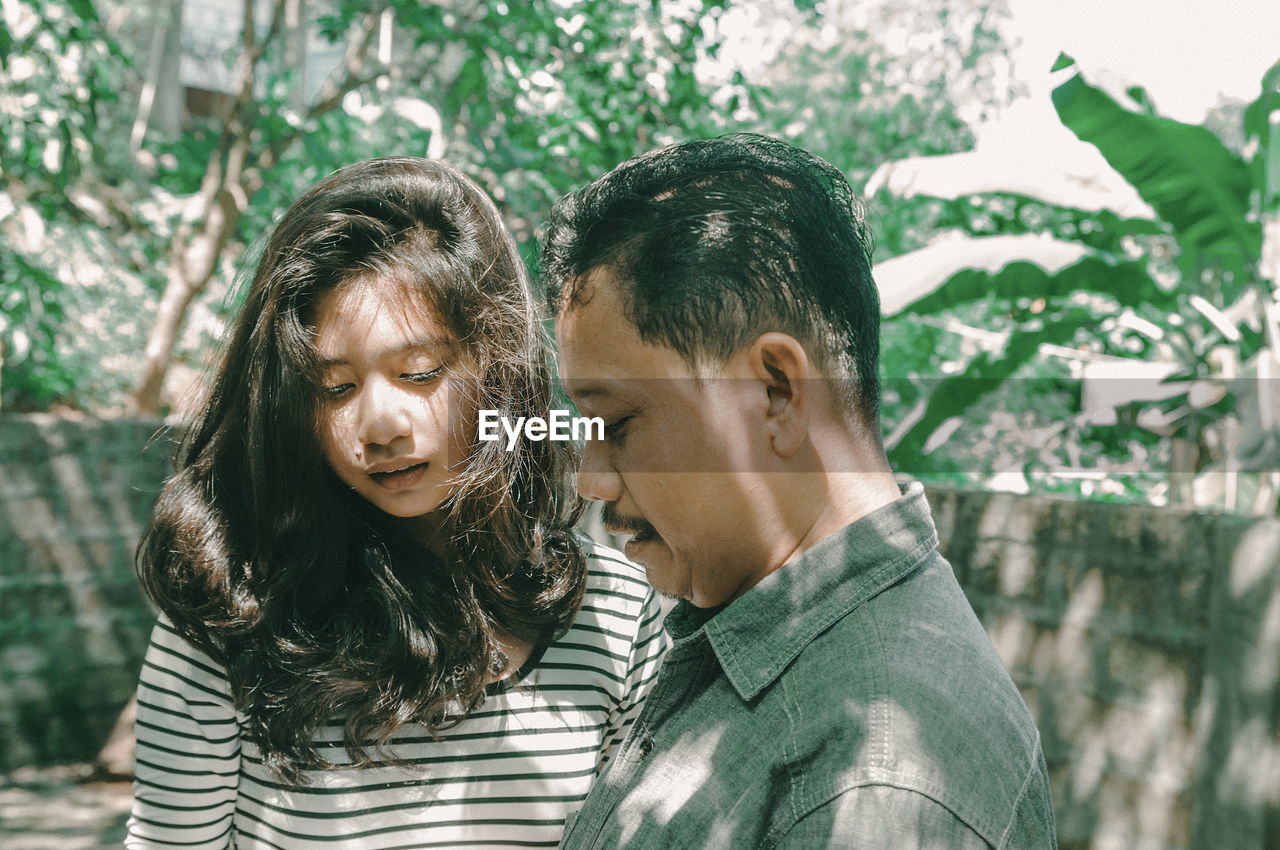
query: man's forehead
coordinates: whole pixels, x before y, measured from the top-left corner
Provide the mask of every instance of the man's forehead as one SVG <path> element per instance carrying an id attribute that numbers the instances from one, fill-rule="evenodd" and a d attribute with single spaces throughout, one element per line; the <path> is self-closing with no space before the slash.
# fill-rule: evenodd
<path id="1" fill-rule="evenodd" d="M 556 307 L 556 316 L 557 320 L 571 316 L 590 304 L 602 290 L 613 296 L 610 300 L 618 301 L 618 294 L 613 271 L 606 265 L 597 265 L 568 281 L 562 291 L 559 303 Z"/>
<path id="2" fill-rule="evenodd" d="M 613 371 L 608 364 L 616 357 L 628 338 L 635 337 L 638 341 L 638 333 L 626 317 L 610 280 L 593 270 L 574 286 L 581 294 L 563 304 L 555 320 L 555 333 L 564 366 L 573 378 L 587 378 Z"/>
<path id="3" fill-rule="evenodd" d="M 605 267 L 599 267 L 587 274 L 582 282 L 584 297 L 565 305 L 555 322 L 562 384 L 575 401 L 590 399 L 599 403 L 632 400 L 656 393 L 659 387 L 697 379 L 699 372 L 677 350 L 659 342 L 645 340 L 626 314 L 612 271 Z"/>

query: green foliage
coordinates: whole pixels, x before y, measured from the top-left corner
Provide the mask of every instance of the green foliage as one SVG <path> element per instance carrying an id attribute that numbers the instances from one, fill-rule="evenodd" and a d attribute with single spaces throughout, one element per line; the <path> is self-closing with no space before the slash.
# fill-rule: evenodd
<path id="1" fill-rule="evenodd" d="M 662 4 L 629 0 L 594 0 L 568 5 L 542 0 L 525 4 L 486 5 L 483 16 L 465 26 L 444 21 L 450 37 L 463 46 L 466 58 L 453 85 L 434 104 L 442 115 L 452 116 L 459 136 L 449 141 L 448 156 L 468 166 L 502 205 L 520 242 L 533 240 L 536 223 L 558 197 L 640 151 L 681 137 L 711 133 L 721 128 L 709 107 L 711 92 L 694 77 L 693 70 L 699 52 L 707 49 L 698 23 L 717 3 L 692 3 L 672 13 Z"/>
<path id="2" fill-rule="evenodd" d="M 845 170 L 854 186 L 859 185 L 884 161 L 898 157 L 947 153 L 970 148 L 974 140 L 969 122 L 1008 100 L 1011 92 L 998 88 L 995 66 L 1007 60 L 998 27 L 1003 15 L 1001 4 L 982 0 L 927 0 L 912 4 L 869 2 L 842 7 L 830 3 L 808 18 L 808 27 L 797 27 L 770 72 L 768 85 L 755 92 L 761 127 L 787 137 Z M 895 219 L 876 229 L 891 239 L 901 230 Z M 890 43 L 895 32 L 911 32 L 906 46 Z M 898 207 L 885 212 L 896 217 Z"/>
<path id="3" fill-rule="evenodd" d="M 495 197 L 529 257 L 535 252 L 536 224 L 558 196 L 640 150 L 687 135 L 715 132 L 724 125 L 708 106 L 709 90 L 692 74 L 697 58 L 711 49 L 699 23 L 719 2 L 670 4 L 637 0 L 501 3 L 332 0 L 316 27 L 339 48 L 357 45 L 385 7 L 395 16 L 392 61 L 374 57 L 378 47 L 352 52 L 331 77 L 330 101 L 316 108 L 298 103 L 299 76 L 284 62 L 284 34 L 259 22 L 262 58 L 253 69 L 252 97 L 236 106 L 229 126 L 222 106 L 213 117 L 192 119 L 174 139 L 147 138 L 136 162 L 124 146 L 141 69 L 105 31 L 90 0 L 47 0 L 37 8 L 20 0 L 7 4 L 0 39 L 0 142 L 4 147 L 0 226 L 8 250 L 0 255 L 0 352 L 4 353 L 0 406 L 39 410 L 54 405 L 114 411 L 124 406 L 124 388 L 138 380 L 141 344 L 169 265 L 187 249 L 209 208 L 197 202 L 211 175 L 229 161 L 227 135 L 247 140 L 247 168 L 234 231 L 228 235 L 211 286 L 202 290 L 190 310 L 197 316 L 177 342 L 182 361 L 199 371 L 209 362 L 230 304 L 226 300 L 247 249 L 308 184 L 342 165 L 367 157 L 400 152 L 441 156 L 462 167 Z"/>
<path id="4" fill-rule="evenodd" d="M 1113 167 L 1131 183 L 1175 233 L 1184 255 L 1209 254 L 1234 259 L 1237 267 L 1258 256 L 1262 242 L 1258 227 L 1247 220 L 1253 181 L 1247 165 L 1208 130 L 1158 116 L 1127 111 L 1102 90 L 1087 83 L 1078 73 L 1053 91 L 1054 104 L 1065 125 L 1083 140 L 1094 144 Z"/>
<path id="5" fill-rule="evenodd" d="M 101 107 L 114 99 L 113 75 L 109 72 L 110 60 L 118 56 L 105 41 L 96 38 L 97 17 L 90 2 L 72 3 L 52 0 L 37 10 L 24 4 L 14 4 L 13 27 L 5 20 L 1 41 L 4 103 L 0 111 L 0 136 L 3 140 L 5 181 L 21 180 L 35 187 L 63 187 L 78 175 L 90 153 Z"/>
<path id="6" fill-rule="evenodd" d="M 1109 311 L 1119 307 L 1141 308 L 1148 305 L 1167 310 L 1175 304 L 1174 296 L 1157 285 L 1141 261 L 1119 261 L 1092 253 L 1056 274 L 1051 274 L 1032 261 L 1013 261 L 994 273 L 973 269 L 962 269 L 949 278 L 944 286 L 912 303 L 910 311 L 919 314 L 942 314 L 960 304 L 990 299 L 994 303 L 1016 304 L 1019 300 L 1034 297 L 1053 303 L 1067 303 L 1075 293 L 1092 292 L 1107 298 Z"/>
<path id="7" fill-rule="evenodd" d="M 311 118 L 290 117 L 289 92 L 269 52 L 264 63 L 266 97 L 259 97 L 250 114 L 262 148 L 296 136 L 298 142 L 285 145 L 240 221 L 240 242 L 267 231 L 271 219 L 308 183 L 345 162 L 389 152 L 435 153 L 462 167 L 496 199 L 529 261 L 535 259 L 538 222 L 557 198 L 628 157 L 664 143 L 736 129 L 774 130 L 776 122 L 810 128 L 798 141 L 829 156 L 856 177 L 884 155 L 875 151 L 891 144 L 905 150 L 948 150 L 965 143 L 967 130 L 942 96 L 944 73 L 898 92 L 880 84 L 863 96 L 830 73 L 831 85 L 801 97 L 798 89 L 810 83 L 808 66 L 791 69 L 768 86 L 748 84 L 737 70 L 714 82 L 699 76 L 695 69 L 715 59 L 719 47 L 714 22 L 723 18 L 729 5 L 716 2 L 655 3 L 648 0 L 584 0 L 570 4 L 548 0 L 517 4 L 423 4 L 400 0 L 390 3 L 398 33 L 411 34 L 411 49 L 394 54 L 386 74 L 371 66 L 367 73 L 379 83 L 355 85 L 339 109 Z M 367 4 L 343 2 L 320 25 L 331 38 L 347 41 L 370 10 Z M 838 66 L 845 79 L 877 79 L 849 47 L 838 47 L 818 59 Z M 965 55 L 947 55 L 957 70 L 988 46 L 974 39 Z M 226 277 L 205 300 L 216 312 Z M 879 68 L 892 61 L 881 48 L 870 49 Z M 198 357 L 208 340 L 194 339 L 187 355 Z M 798 28 L 795 42 L 807 42 L 818 30 Z M 871 128 L 848 145 L 848 128 Z M 830 151 L 822 149 L 822 139 L 845 141 Z M 435 121 L 405 121 L 408 111 Z M 169 161 L 187 162 L 195 158 L 181 152 Z M 840 105 L 858 101 L 852 113 Z M 785 54 L 778 67 L 798 57 Z M 769 118 L 751 118 L 757 108 Z"/>
<path id="8" fill-rule="evenodd" d="M 380 83 L 361 82 L 339 108 L 297 124 L 289 119 L 292 87 L 268 58 L 264 70 L 266 95 L 254 105 L 253 120 L 259 148 L 296 136 L 298 143 L 287 146 L 248 206 L 240 229 L 243 239 L 259 233 L 309 183 L 343 164 L 386 153 L 437 153 L 465 170 L 496 198 L 518 239 L 531 256 L 537 223 L 557 197 L 639 151 L 682 136 L 714 132 L 721 127 L 707 107 L 709 92 L 693 76 L 694 59 L 706 48 L 697 23 L 717 2 L 685 4 L 675 17 L 661 4 L 631 0 L 595 0 L 567 5 L 547 0 L 516 4 L 424 3 L 399 0 L 390 3 L 400 46 L 386 75 L 373 65 L 366 72 Z M 175 193 L 194 191 L 202 174 L 191 163 L 203 164 L 219 129 L 210 125 L 199 141 L 190 134 L 178 141 L 171 163 L 187 172 L 181 183 L 166 183 Z M 320 32 L 337 43 L 345 43 L 371 8 L 365 2 L 341 2 L 319 21 Z M 438 126 L 427 127 L 404 118 L 407 109 L 438 118 Z M 177 171 L 161 179 L 177 180 Z"/>
<path id="9" fill-rule="evenodd" d="M 639 152 L 676 140 L 745 128 L 780 133 L 834 161 L 857 183 L 886 155 L 955 151 L 972 141 L 961 110 L 1004 97 L 990 88 L 989 58 L 1003 54 L 987 3 L 931 1 L 910 10 L 885 0 L 855 11 L 838 5 L 769 0 L 768 9 L 794 26 L 779 54 L 750 75 L 721 55 L 722 22 L 734 13 L 760 13 L 761 5 L 712 0 L 533 0 L 526 2 L 317 0 L 313 31 L 347 53 L 319 94 L 307 102 L 299 98 L 300 76 L 286 61 L 285 33 L 260 18 L 255 31 L 262 52 L 243 91 L 223 93 L 210 117 L 190 117 L 176 138 L 146 137 L 140 152 L 126 147 L 152 23 L 89 0 L 46 0 L 41 4 L 11 0 L 0 34 L 0 145 L 5 146 L 0 205 L 3 378 L 0 406 L 32 409 L 60 405 L 101 412 L 122 410 L 128 388 L 138 382 L 143 342 L 172 268 L 182 268 L 212 209 L 231 210 L 232 230 L 214 240 L 220 253 L 211 278 L 199 282 L 176 348 L 180 364 L 201 371 L 215 355 L 237 276 L 247 273 L 254 244 L 306 186 L 344 164 L 371 156 L 400 153 L 440 156 L 458 165 L 494 196 L 529 260 L 535 256 L 538 224 L 556 198 Z M 924 204 L 917 217 L 895 210 L 876 229 L 902 235 L 912 221 L 967 220 L 963 209 Z M 905 53 L 888 48 L 883 33 L 906 24 L 937 35 Z M 377 29 L 384 9 L 394 20 L 391 56 L 379 55 Z M 105 31 L 105 21 L 134 20 L 135 32 Z M 207 188 L 229 178 L 232 204 Z M 243 154 L 245 170 L 228 176 L 227 166 Z M 223 58 L 229 71 L 242 50 L 239 44 Z M 269 17 L 277 3 L 259 2 Z"/>
<path id="10" fill-rule="evenodd" d="M 100 228 L 86 208 L 95 206 L 95 198 L 75 200 L 74 190 L 86 174 L 110 169 L 110 157 L 101 144 L 103 135 L 114 131 L 108 115 L 116 105 L 119 83 L 129 64 L 119 49 L 104 33 L 92 2 L 47 0 L 36 8 L 24 3 L 6 3 L 4 24 L 0 29 L 0 143 L 4 154 L 0 177 L 0 343 L 0 405 L 6 408 L 45 409 L 54 404 L 77 405 L 93 401 L 105 389 L 85 353 L 103 354 L 101 347 L 76 339 L 86 307 L 77 280 L 85 256 L 95 256 L 100 246 Z"/>
<path id="11" fill-rule="evenodd" d="M 14 251 L 0 267 L 0 316 L 0 331 L 3 335 L 4 364 L 2 388 L 7 402 L 16 400 L 17 405 L 39 409 L 73 395 L 76 383 L 75 377 L 57 355 L 56 339 L 66 316 L 59 297 L 64 289 L 58 277 Z"/>
<path id="12" fill-rule="evenodd" d="M 1130 91 L 1130 109 L 1076 72 L 1054 92 L 1054 104 L 1064 125 L 1097 149 L 1156 213 L 1155 221 L 1145 222 L 1009 195 L 998 176 L 971 196 L 934 202 L 938 221 L 960 209 L 971 221 L 954 223 L 957 231 L 974 235 L 1042 230 L 1081 247 L 1082 259 L 1051 271 L 1029 253 L 1023 262 L 1010 257 L 1000 268 L 973 268 L 985 242 L 960 236 L 954 262 L 931 265 L 929 281 L 912 281 L 914 296 L 886 331 L 891 341 L 896 320 L 919 326 L 911 347 L 924 349 L 957 330 L 986 338 L 980 351 L 971 346 L 943 362 L 894 358 L 908 373 L 925 379 L 931 389 L 890 412 L 909 421 L 892 436 L 892 460 L 930 473 L 953 474 L 955 457 L 965 458 L 978 478 L 995 470 L 983 462 L 982 439 L 968 439 L 1006 410 L 1010 395 L 1027 395 L 1035 420 L 1003 435 L 1021 459 L 1005 468 L 1061 489 L 1067 479 L 1037 477 L 1034 473 L 1119 470 L 1130 474 L 1106 480 L 1116 496 L 1234 507 L 1250 499 L 1231 488 L 1206 496 L 1200 477 L 1181 495 L 1165 473 L 1272 469 L 1277 434 L 1266 433 L 1251 395 L 1275 344 L 1267 319 L 1276 296 L 1258 273 L 1263 237 L 1260 224 L 1269 154 L 1266 144 L 1247 162 L 1204 127 L 1187 125 L 1153 114 L 1146 96 Z M 1262 136 L 1279 104 L 1280 64 L 1265 79 L 1263 96 L 1245 111 L 1245 135 Z M 1020 210 L 1041 208 L 1031 222 L 991 213 L 1012 203 Z M 979 310 L 966 325 L 955 317 L 968 303 Z M 916 268 L 909 256 L 883 265 Z M 1069 364 L 1075 397 L 1060 376 Z M 928 382 L 940 367 L 948 377 Z"/>

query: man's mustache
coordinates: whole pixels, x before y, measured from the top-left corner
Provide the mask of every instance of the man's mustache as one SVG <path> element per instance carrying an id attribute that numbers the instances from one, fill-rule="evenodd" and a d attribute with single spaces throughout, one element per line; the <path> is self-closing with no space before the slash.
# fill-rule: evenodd
<path id="1" fill-rule="evenodd" d="M 639 517 L 626 517 L 619 515 L 613 503 L 606 503 L 603 508 L 603 517 L 604 523 L 609 530 L 614 533 L 626 532 L 635 534 L 642 533 L 657 533 L 651 524 Z"/>

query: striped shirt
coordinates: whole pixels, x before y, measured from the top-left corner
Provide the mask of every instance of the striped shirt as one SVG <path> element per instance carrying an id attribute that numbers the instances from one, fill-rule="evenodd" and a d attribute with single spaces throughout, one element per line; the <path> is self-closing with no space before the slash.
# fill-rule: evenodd
<path id="1" fill-rule="evenodd" d="M 389 748 L 408 765 L 309 771 L 305 785 L 287 786 L 265 769 L 256 744 L 243 738 L 223 668 L 184 640 L 164 618 L 156 627 L 141 673 L 138 695 L 135 801 L 128 827 L 127 848 L 315 848 L 556 847 L 568 813 L 578 810 L 598 772 L 624 738 L 657 671 L 666 644 L 659 607 L 640 570 L 612 550 L 588 546 L 589 573 L 583 606 L 570 630 L 522 669 L 516 685 L 493 686 L 480 709 L 434 739 L 420 726 L 403 727 Z M 319 729 L 314 739 L 321 756 L 336 764 L 348 764 L 340 722 Z"/>

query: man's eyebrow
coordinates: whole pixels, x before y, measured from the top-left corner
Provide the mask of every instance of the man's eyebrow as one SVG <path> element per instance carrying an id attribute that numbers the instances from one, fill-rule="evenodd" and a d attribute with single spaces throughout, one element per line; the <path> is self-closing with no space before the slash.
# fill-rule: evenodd
<path id="1" fill-rule="evenodd" d="M 605 395 L 610 392 L 607 388 L 598 384 L 583 382 L 570 381 L 565 383 L 565 389 L 568 394 L 576 399 L 588 399 Z"/>
<path id="2" fill-rule="evenodd" d="M 452 339 L 444 336 L 430 335 L 409 340 L 400 345 L 378 352 L 374 359 L 379 360 L 390 357 L 395 357 L 418 352 L 427 352 L 437 356 L 442 353 L 442 349 L 447 351 L 453 349 L 457 343 Z M 319 365 L 323 368 L 349 365 L 349 360 L 345 358 L 327 358 L 321 355 Z"/>
<path id="3" fill-rule="evenodd" d="M 584 405 L 611 405 L 619 403 L 625 403 L 627 396 L 625 387 L 611 386 L 612 381 L 593 379 L 588 378 L 575 381 L 563 382 L 566 393 L 573 402 L 580 408 Z"/>

